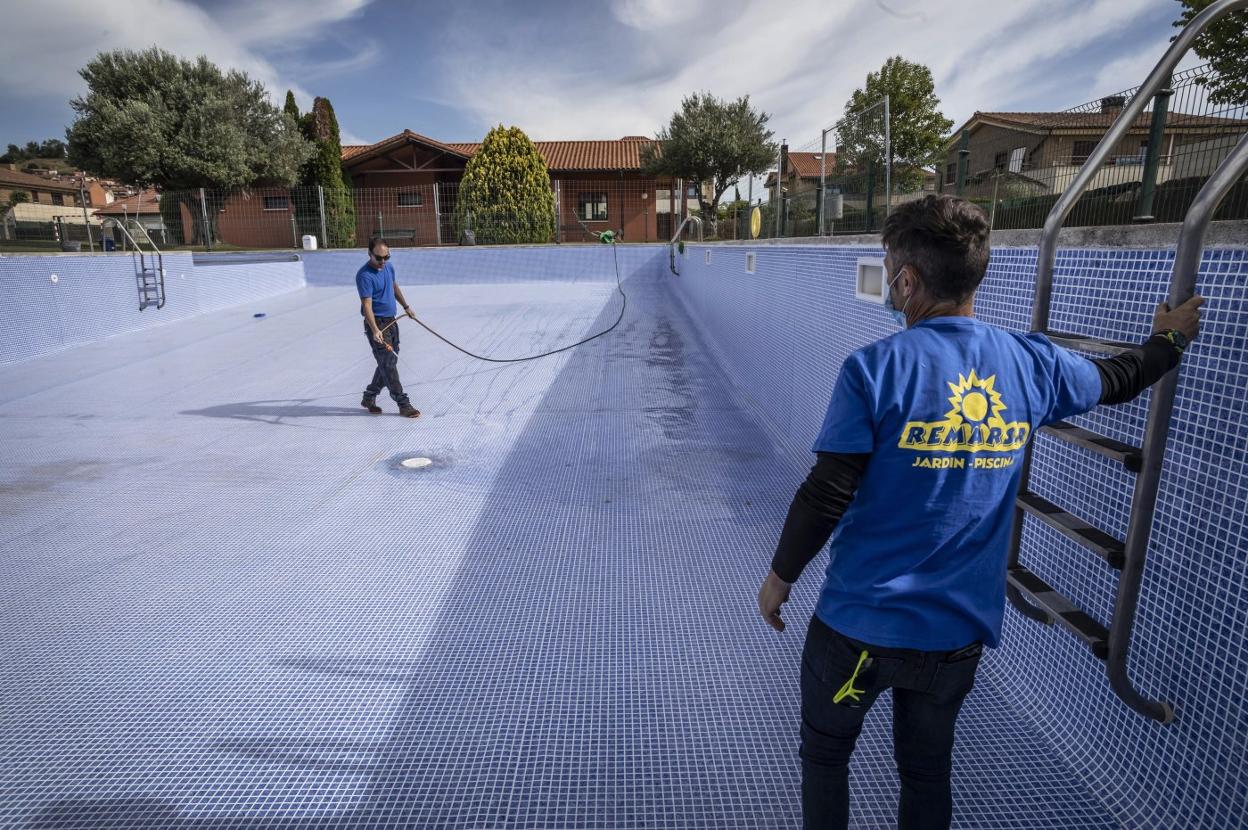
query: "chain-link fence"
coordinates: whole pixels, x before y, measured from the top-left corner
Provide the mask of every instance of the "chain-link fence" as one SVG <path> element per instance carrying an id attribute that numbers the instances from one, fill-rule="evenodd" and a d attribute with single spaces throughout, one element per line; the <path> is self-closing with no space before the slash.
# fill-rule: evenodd
<path id="1" fill-rule="evenodd" d="M 522 210 L 489 208 L 472 210 L 461 204 L 461 185 L 455 181 L 427 182 L 395 187 L 368 187 L 333 191 L 314 186 L 165 192 L 146 218 L 155 219 L 156 228 L 149 226 L 153 239 L 171 249 L 213 250 L 301 248 L 315 240 L 316 248 L 363 247 L 371 238 L 383 238 L 393 247 L 480 244 L 507 242 L 554 243 L 597 242 L 597 234 L 610 229 L 622 243 L 669 241 L 687 215 L 730 215 L 725 206 L 715 210 L 712 194 L 686 182 L 623 177 L 613 179 L 553 178 L 549 204 Z M 721 223 L 704 221 L 708 236 Z M 723 226 L 730 232 L 731 218 Z"/>
<path id="2" fill-rule="evenodd" d="M 1248 114 L 1244 104 L 1214 104 L 1208 98 L 1209 67 L 1202 66 L 1175 73 L 1169 87 L 1154 97 L 1111 153 L 1069 215 L 1067 226 L 1130 224 L 1134 222 L 1181 222 L 1196 193 L 1248 128 Z M 989 214 L 994 228 L 1040 228 L 1053 205 L 1075 178 L 1107 130 L 1139 91 L 1134 87 L 1061 112 L 979 112 L 947 142 L 938 173 L 940 192 L 959 194 L 980 204 Z M 1241 181 L 1225 199 L 1215 219 L 1248 219 L 1248 183 Z"/>

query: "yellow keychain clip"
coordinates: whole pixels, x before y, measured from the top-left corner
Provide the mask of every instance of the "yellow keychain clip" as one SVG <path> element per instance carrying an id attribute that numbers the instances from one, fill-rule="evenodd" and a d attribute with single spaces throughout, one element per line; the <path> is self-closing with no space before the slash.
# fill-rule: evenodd
<path id="1" fill-rule="evenodd" d="M 863 650 L 860 655 L 858 662 L 850 678 L 838 691 L 834 697 L 834 703 L 840 703 L 843 699 L 847 697 L 856 702 L 860 700 L 860 695 L 864 693 L 866 689 L 856 689 L 852 686 L 857 679 L 860 671 L 869 661 L 869 656 L 868 651 Z"/>

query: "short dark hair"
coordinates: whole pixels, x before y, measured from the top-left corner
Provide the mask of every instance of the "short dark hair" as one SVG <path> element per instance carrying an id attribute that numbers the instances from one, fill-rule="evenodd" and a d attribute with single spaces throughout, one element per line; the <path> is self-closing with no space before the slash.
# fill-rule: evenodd
<path id="1" fill-rule="evenodd" d="M 370 239 L 368 249 L 370 254 L 374 253 L 377 246 L 384 245 L 388 248 L 388 244 L 384 237 L 377 236 Z"/>
<path id="2" fill-rule="evenodd" d="M 909 264 L 915 268 L 924 287 L 935 299 L 962 302 L 972 295 L 984 277 L 989 259 L 989 222 L 983 210 L 971 202 L 950 195 L 927 195 L 920 199 L 902 204 L 892 211 L 885 221 L 882 236 L 884 246 L 890 254 L 894 270 Z"/>

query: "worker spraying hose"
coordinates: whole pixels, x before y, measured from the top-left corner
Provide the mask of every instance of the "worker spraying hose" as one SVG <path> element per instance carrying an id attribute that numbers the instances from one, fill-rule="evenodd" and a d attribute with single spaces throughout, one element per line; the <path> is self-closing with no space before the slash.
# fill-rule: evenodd
<path id="1" fill-rule="evenodd" d="M 381 413 L 376 399 L 382 388 L 388 388 L 404 417 L 419 417 L 420 412 L 413 407 L 402 389 L 397 370 L 397 356 L 399 349 L 398 321 L 405 316 L 411 319 L 439 340 L 466 355 L 478 360 L 495 363 L 518 363 L 558 354 L 589 342 L 614 330 L 622 319 L 627 305 L 627 297 L 623 290 L 616 247 L 617 233 L 610 230 L 595 232 L 586 228 L 586 232 L 611 246 L 617 289 L 622 301 L 616 320 L 606 329 L 568 345 L 533 355 L 504 358 L 479 355 L 458 345 L 443 336 L 414 315 L 395 280 L 388 247 L 382 238 L 370 241 L 370 260 L 357 274 L 357 285 L 366 326 L 377 367 L 371 383 L 365 390 L 361 405 L 371 413 Z M 397 315 L 399 305 L 404 309 L 404 315 Z"/>

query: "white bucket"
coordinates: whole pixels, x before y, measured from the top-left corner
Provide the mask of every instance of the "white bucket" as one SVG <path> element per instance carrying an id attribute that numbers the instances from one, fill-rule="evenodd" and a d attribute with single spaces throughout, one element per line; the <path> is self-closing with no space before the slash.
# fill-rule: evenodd
<path id="1" fill-rule="evenodd" d="M 317 250 L 317 237 L 314 235 L 304 235 L 302 238 L 302 246 L 304 250 Z"/>

